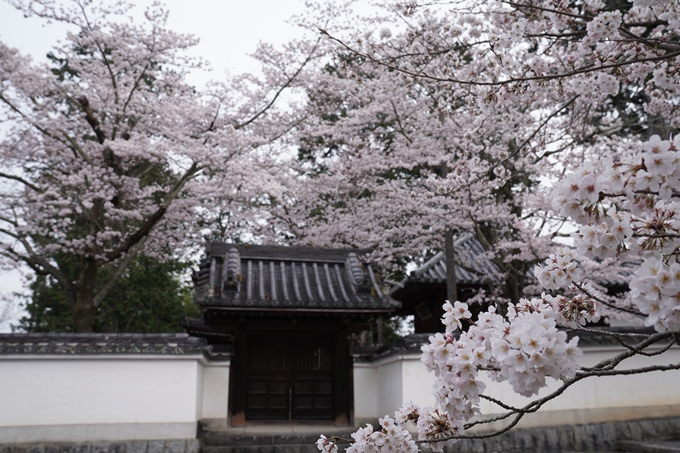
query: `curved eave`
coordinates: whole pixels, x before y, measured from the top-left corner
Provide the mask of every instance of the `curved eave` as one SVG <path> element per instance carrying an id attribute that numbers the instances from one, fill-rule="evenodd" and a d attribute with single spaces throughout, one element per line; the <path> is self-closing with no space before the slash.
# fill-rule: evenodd
<path id="1" fill-rule="evenodd" d="M 232 332 L 224 331 L 219 331 L 207 329 L 184 327 L 185 332 L 190 335 L 203 338 L 207 338 L 220 340 L 231 339 L 233 335 L 232 336 Z"/>

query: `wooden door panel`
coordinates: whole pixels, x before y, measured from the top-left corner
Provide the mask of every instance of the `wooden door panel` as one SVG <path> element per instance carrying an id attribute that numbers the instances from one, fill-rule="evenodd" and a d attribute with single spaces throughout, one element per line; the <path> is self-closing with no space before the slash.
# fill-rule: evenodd
<path id="1" fill-rule="evenodd" d="M 288 368 L 288 345 L 279 343 L 272 344 L 261 342 L 251 342 L 248 367 L 250 371 L 261 373 L 261 372 L 270 373 L 276 373 L 284 371 Z"/>
<path id="2" fill-rule="evenodd" d="M 278 336 L 275 344 L 259 340 L 249 342 L 246 408 L 246 418 L 253 420 L 269 419 L 274 420 L 288 419 L 297 420 L 332 420 L 334 416 L 334 350 L 331 338 Z"/>
<path id="3" fill-rule="evenodd" d="M 286 382 L 274 379 L 249 378 L 247 400 L 247 417 L 251 419 L 289 419 L 288 401 L 289 397 Z"/>
<path id="4" fill-rule="evenodd" d="M 329 340 L 323 341 L 317 341 L 311 344 L 307 342 L 294 344 L 292 351 L 296 357 L 293 376 L 292 418 L 298 420 L 310 419 L 315 420 L 333 420 L 333 404 L 334 352 L 333 345 Z"/>
<path id="5" fill-rule="evenodd" d="M 293 419 L 327 419 L 329 420 L 333 418 L 333 385 L 332 376 L 321 378 L 300 378 L 294 382 L 293 397 Z"/>
<path id="6" fill-rule="evenodd" d="M 289 349 L 286 344 L 273 344 L 261 342 L 252 342 L 249 347 L 248 362 L 248 374 L 247 385 L 246 408 L 248 419 L 289 419 L 289 392 L 288 388 L 289 360 Z"/>
<path id="7" fill-rule="evenodd" d="M 295 369 L 297 373 L 302 373 L 306 371 L 321 371 L 332 372 L 333 368 L 333 354 L 332 345 L 328 343 L 324 344 L 304 344 L 294 343 L 294 353 L 296 357 Z"/>

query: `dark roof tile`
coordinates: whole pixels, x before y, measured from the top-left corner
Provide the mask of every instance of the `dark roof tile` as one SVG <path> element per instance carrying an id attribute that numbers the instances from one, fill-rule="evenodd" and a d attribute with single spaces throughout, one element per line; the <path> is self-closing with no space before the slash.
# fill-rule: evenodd
<path id="1" fill-rule="evenodd" d="M 28 354 L 51 355 L 96 354 L 149 354 L 174 355 L 201 354 L 205 351 L 207 343 L 204 339 L 190 336 L 186 334 L 116 334 L 94 333 L 87 334 L 65 333 L 17 333 L 13 334 L 0 334 L 0 354 Z"/>
<path id="2" fill-rule="evenodd" d="M 358 250 L 303 247 L 244 245 L 211 243 L 195 277 L 197 286 L 196 301 L 201 306 L 272 308 L 285 308 L 343 310 L 361 311 L 370 309 L 374 310 L 391 311 L 400 304 L 384 294 L 370 264 L 360 262 Z"/>
<path id="3" fill-rule="evenodd" d="M 457 260 L 461 262 L 461 266 L 456 266 L 456 279 L 458 284 L 479 285 L 487 284 L 489 280 L 500 280 L 500 269 L 489 259 L 479 259 L 485 252 L 481 243 L 472 235 L 466 235 L 454 241 L 454 247 Z M 430 283 L 445 284 L 447 279 L 447 266 L 444 252 L 439 252 L 391 289 L 391 295 L 409 283 Z"/>

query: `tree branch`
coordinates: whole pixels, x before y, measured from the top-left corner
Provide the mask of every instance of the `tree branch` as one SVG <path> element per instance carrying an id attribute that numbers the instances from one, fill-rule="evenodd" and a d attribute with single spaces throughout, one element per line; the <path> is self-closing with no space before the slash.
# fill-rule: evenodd
<path id="1" fill-rule="evenodd" d="M 108 260 L 112 261 L 119 258 L 122 254 L 127 252 L 149 234 L 154 227 L 158 224 L 165 214 L 171 203 L 177 196 L 187 182 L 196 177 L 202 168 L 195 161 L 191 166 L 177 182 L 173 188 L 166 194 L 164 201 L 155 212 L 151 214 L 140 228 L 129 236 L 119 247 L 107 253 L 106 256 Z"/>
<path id="2" fill-rule="evenodd" d="M 12 254 L 10 255 L 1 251 L 0 253 L 15 261 L 20 260 L 26 263 L 32 270 L 41 275 L 51 275 L 61 283 L 70 295 L 74 295 L 74 289 L 70 280 L 56 267 L 49 263 L 49 262 L 45 257 L 35 254 L 32 248 L 25 238 L 21 238 L 16 235 L 9 234 L 6 230 L 0 228 L 0 233 L 8 234 L 20 241 L 22 245 L 28 254 L 28 256 L 17 252 L 10 247 L 7 250 Z"/>
<path id="3" fill-rule="evenodd" d="M 288 88 L 297 77 L 303 69 L 311 60 L 321 39 L 318 38 L 312 49 L 300 66 L 277 91 L 271 101 L 262 109 L 249 119 L 244 122 L 233 126 L 237 130 L 249 125 L 255 121 L 268 110 L 270 109 L 284 90 Z"/>
<path id="4" fill-rule="evenodd" d="M 45 192 L 37 186 L 30 182 L 20 177 L 0 172 L 0 178 L 4 178 L 17 181 L 21 183 L 35 191 L 40 193 Z"/>
<path id="5" fill-rule="evenodd" d="M 381 60 L 367 53 L 360 52 L 348 45 L 338 38 L 335 38 L 323 29 L 319 29 L 321 34 L 336 42 L 349 51 L 365 58 L 388 69 L 402 73 L 416 78 L 420 78 L 432 81 L 454 83 L 464 85 L 489 86 L 501 86 L 509 84 L 521 82 L 554 80 L 573 76 L 583 74 L 621 67 L 638 63 L 668 60 L 680 56 L 680 50 L 663 55 L 622 61 L 614 63 L 604 64 L 598 66 L 592 65 L 587 65 L 572 71 L 549 75 L 526 77 L 511 77 L 505 80 L 493 81 L 482 81 L 466 80 L 436 76 L 422 72 L 418 73 L 404 69 Z"/>
<path id="6" fill-rule="evenodd" d="M 137 256 L 138 252 L 142 247 L 148 237 L 149 236 L 145 236 L 131 248 L 131 249 L 119 263 L 112 275 L 108 277 L 104 285 L 93 298 L 93 305 L 97 308 L 108 295 L 133 260 Z"/>
<path id="7" fill-rule="evenodd" d="M 619 307 L 593 294 L 589 291 L 580 283 L 573 283 L 575 287 L 576 287 L 590 298 L 610 308 L 621 311 L 636 315 L 636 316 L 645 317 L 647 316 L 637 310 L 624 307 Z"/>

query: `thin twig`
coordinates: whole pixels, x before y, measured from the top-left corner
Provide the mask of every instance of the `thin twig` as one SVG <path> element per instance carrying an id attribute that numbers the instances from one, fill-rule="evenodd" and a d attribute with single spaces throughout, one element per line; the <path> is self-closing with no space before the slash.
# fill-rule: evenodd
<path id="1" fill-rule="evenodd" d="M 672 59 L 680 55 L 680 51 L 673 52 L 657 56 L 622 61 L 613 63 L 598 65 L 590 65 L 579 68 L 572 71 L 549 75 L 525 77 L 511 77 L 505 80 L 495 81 L 482 81 L 464 80 L 447 77 L 439 77 L 422 72 L 418 73 L 404 69 L 381 60 L 367 53 L 363 53 L 355 49 L 338 38 L 331 35 L 325 29 L 319 29 L 321 34 L 336 42 L 354 54 L 365 58 L 388 69 L 396 71 L 416 78 L 420 78 L 438 82 L 445 82 L 465 85 L 488 86 L 500 86 L 519 82 L 544 81 L 565 78 L 577 75 L 617 68 L 638 63 L 661 61 Z"/>
<path id="2" fill-rule="evenodd" d="M 575 288 L 576 287 L 590 298 L 610 308 L 617 310 L 622 311 L 642 317 L 646 317 L 647 316 L 637 310 L 629 308 L 617 306 L 591 293 L 591 292 L 584 288 L 582 284 L 578 283 L 574 283 Z"/>

